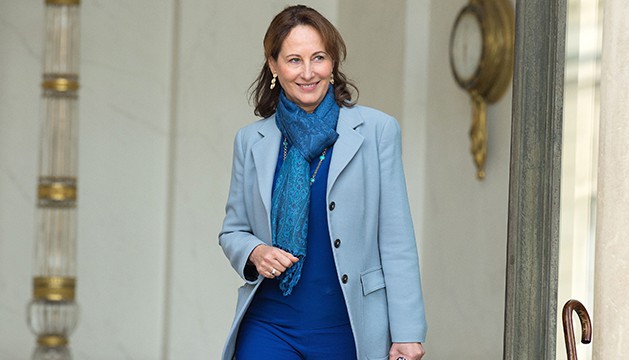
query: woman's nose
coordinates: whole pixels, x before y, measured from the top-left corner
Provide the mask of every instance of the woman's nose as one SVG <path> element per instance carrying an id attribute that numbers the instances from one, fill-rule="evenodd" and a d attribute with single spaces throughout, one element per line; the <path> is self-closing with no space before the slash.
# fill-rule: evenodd
<path id="1" fill-rule="evenodd" d="M 312 66 L 313 65 L 308 62 L 307 61 L 304 65 L 302 73 L 302 78 L 307 79 L 311 79 L 314 75 Z"/>

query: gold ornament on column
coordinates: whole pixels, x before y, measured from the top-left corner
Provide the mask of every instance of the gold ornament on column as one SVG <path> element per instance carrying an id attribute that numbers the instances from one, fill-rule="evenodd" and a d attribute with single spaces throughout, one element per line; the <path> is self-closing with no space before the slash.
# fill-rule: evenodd
<path id="1" fill-rule="evenodd" d="M 450 40 L 450 62 L 453 75 L 458 85 L 470 94 L 473 109 L 472 124 L 470 131 L 471 145 L 471 151 L 477 170 L 477 178 L 481 180 L 485 177 L 485 166 L 487 151 L 487 105 L 496 102 L 502 97 L 511 81 L 514 55 L 514 11 L 511 4 L 508 0 L 471 0 L 459 12 L 452 30 Z"/>
<path id="2" fill-rule="evenodd" d="M 76 327 L 78 316 L 78 306 L 75 301 L 76 291 L 76 253 L 77 211 L 78 113 L 77 104 L 79 84 L 79 0 L 45 0 L 45 47 L 43 63 L 41 136 L 36 211 L 37 216 L 34 260 L 33 295 L 28 307 L 28 325 L 37 337 L 36 346 L 32 360 L 70 360 L 69 337 Z"/>

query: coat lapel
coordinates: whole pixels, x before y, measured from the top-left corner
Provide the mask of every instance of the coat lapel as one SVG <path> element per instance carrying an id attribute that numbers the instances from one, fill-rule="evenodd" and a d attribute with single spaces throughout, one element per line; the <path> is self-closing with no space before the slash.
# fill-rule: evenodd
<path id="1" fill-rule="evenodd" d="M 359 149 L 364 139 L 363 136 L 356 131 L 355 128 L 364 122 L 357 112 L 343 106 L 340 111 L 337 129 L 339 136 L 334 146 L 334 150 L 330 165 L 327 186 L 327 193 L 329 193 L 338 177 L 355 155 Z"/>
<path id="2" fill-rule="evenodd" d="M 268 220 L 270 219 L 272 190 L 273 181 L 281 137 L 281 134 L 275 123 L 275 118 L 273 116 L 266 120 L 258 131 L 262 138 L 252 147 L 252 151 L 259 189 L 262 201 L 265 208 Z M 364 139 L 362 135 L 355 130 L 363 121 L 356 111 L 352 111 L 346 107 L 342 107 L 339 116 L 337 130 L 339 137 L 334 146 L 334 151 L 329 170 L 329 174 L 327 184 L 327 193 L 329 193 L 338 177 L 355 155 L 359 149 Z"/>
<path id="3" fill-rule="evenodd" d="M 258 131 L 262 137 L 257 143 L 252 146 L 252 151 L 261 198 L 267 214 L 268 222 L 270 218 L 272 189 L 275 170 L 278 154 L 281 134 L 275 123 L 275 117 L 272 116 L 264 122 L 264 123 Z"/>

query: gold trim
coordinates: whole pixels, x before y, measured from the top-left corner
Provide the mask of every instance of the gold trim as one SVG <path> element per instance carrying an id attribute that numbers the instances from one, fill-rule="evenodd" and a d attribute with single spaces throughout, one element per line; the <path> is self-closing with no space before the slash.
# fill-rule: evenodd
<path id="1" fill-rule="evenodd" d="M 487 154 L 487 106 L 485 100 L 480 96 L 472 93 L 471 98 L 473 105 L 473 110 L 472 123 L 469 134 L 471 142 L 470 150 L 477 169 L 477 179 L 482 180 L 485 178 L 485 165 Z"/>
<path id="2" fill-rule="evenodd" d="M 70 185 L 58 182 L 57 183 L 45 184 L 40 184 L 38 187 L 38 200 L 59 201 L 76 201 L 77 197 L 77 192 L 76 185 Z"/>
<path id="3" fill-rule="evenodd" d="M 38 207 L 75 207 L 77 199 L 77 179 L 74 177 L 51 177 L 44 176 L 40 177 L 37 191 L 38 197 Z"/>
<path id="4" fill-rule="evenodd" d="M 508 0 L 470 0 L 468 4 L 461 9 L 455 21 L 451 35 L 449 47 L 451 52 L 450 56 L 451 70 L 454 77 L 459 86 L 470 93 L 474 92 L 483 97 L 486 102 L 493 103 L 497 101 L 502 97 L 511 81 L 513 72 L 514 44 L 514 28 L 515 24 L 513 7 Z M 476 72 L 472 77 L 464 79 L 459 77 L 454 67 L 452 56 L 452 51 L 454 30 L 462 17 L 468 14 L 473 14 L 477 19 L 482 29 L 483 43 L 482 55 Z"/>
<path id="5" fill-rule="evenodd" d="M 479 91 L 486 102 L 493 103 L 497 101 L 502 97 L 511 81 L 513 73 L 514 43 L 514 11 L 510 2 L 506 0 L 482 0 L 482 5 L 485 11 L 483 25 L 487 34 L 484 46 L 482 60 L 484 66 L 480 74 L 480 86 Z"/>
<path id="6" fill-rule="evenodd" d="M 45 90 L 52 90 L 58 92 L 65 92 L 76 91 L 79 89 L 79 85 L 78 81 L 65 77 L 58 77 L 51 79 L 47 79 L 42 82 L 42 88 Z"/>
<path id="7" fill-rule="evenodd" d="M 73 6 L 80 5 L 80 0 L 45 0 L 45 4 L 48 5 L 60 5 Z"/>
<path id="8" fill-rule="evenodd" d="M 36 300 L 59 301 L 73 301 L 75 298 L 76 278 L 52 276 L 48 277 L 33 277 L 33 298 Z"/>
<path id="9" fill-rule="evenodd" d="M 514 55 L 514 29 L 515 25 L 514 10 L 511 3 L 507 0 L 469 0 L 468 4 L 462 8 L 457 16 L 451 34 L 449 47 L 451 68 L 452 73 L 458 85 L 469 93 L 473 104 L 473 120 L 470 132 L 471 144 L 471 151 L 477 170 L 477 179 L 482 180 L 485 176 L 484 168 L 487 154 L 487 105 L 498 101 L 506 91 L 512 79 Z M 481 27 L 483 41 L 481 59 L 473 76 L 465 79 L 460 77 L 455 68 L 453 57 L 453 39 L 455 30 L 461 18 L 469 14 L 474 15 Z"/>
<path id="10" fill-rule="evenodd" d="M 57 335 L 43 335 L 38 337 L 37 341 L 38 345 L 46 347 L 58 347 L 67 346 L 68 344 L 68 340 L 66 337 Z"/>

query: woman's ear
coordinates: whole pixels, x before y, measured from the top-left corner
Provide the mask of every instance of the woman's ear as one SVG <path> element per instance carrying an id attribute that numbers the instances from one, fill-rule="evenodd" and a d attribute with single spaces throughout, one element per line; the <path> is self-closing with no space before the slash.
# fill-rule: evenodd
<path id="1" fill-rule="evenodd" d="M 277 73 L 277 65 L 276 60 L 271 57 L 267 59 L 267 61 L 268 65 L 273 75 L 276 75 Z"/>

